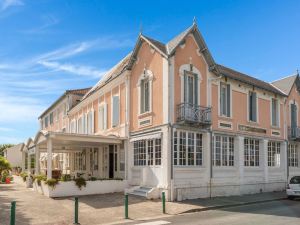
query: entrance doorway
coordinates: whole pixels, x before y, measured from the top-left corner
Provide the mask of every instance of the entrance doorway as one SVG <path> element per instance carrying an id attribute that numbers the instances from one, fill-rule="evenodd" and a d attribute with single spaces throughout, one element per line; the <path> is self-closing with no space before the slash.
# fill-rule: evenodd
<path id="1" fill-rule="evenodd" d="M 114 145 L 109 145 L 109 178 L 114 178 Z"/>

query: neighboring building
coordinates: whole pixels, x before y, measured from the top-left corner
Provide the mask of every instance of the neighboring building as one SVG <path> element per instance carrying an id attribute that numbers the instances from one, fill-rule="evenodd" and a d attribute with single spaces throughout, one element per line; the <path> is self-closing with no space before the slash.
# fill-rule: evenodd
<path id="1" fill-rule="evenodd" d="M 76 176 L 107 178 L 124 178 L 127 182 L 134 194 L 158 196 L 164 190 L 169 200 L 178 200 L 203 197 L 246 194 L 285 189 L 289 169 L 287 165 L 287 143 L 290 151 L 289 159 L 292 174 L 300 173 L 297 137 L 288 143 L 288 126 L 293 126 L 292 133 L 298 135 L 298 112 L 294 105 L 300 100 L 299 92 L 287 90 L 280 86 L 281 82 L 268 83 L 218 64 L 216 64 L 196 24 L 193 25 L 166 44 L 160 42 L 141 34 L 132 52 L 124 58 L 115 66 L 91 89 L 85 89 L 83 97 L 78 95 L 70 101 L 69 95 L 75 93 L 67 92 L 40 116 L 41 129 L 35 137 L 26 144 L 26 151 L 34 155 L 36 160 L 35 173 L 48 171 L 48 178 L 52 177 L 53 173 L 66 173 Z M 57 110 L 65 116 L 55 116 L 56 108 L 60 106 L 64 107 L 68 101 L 67 110 Z M 287 110 L 293 111 L 292 118 L 293 123 L 290 125 Z M 298 74 L 292 83 L 298 87 Z"/>
<path id="2" fill-rule="evenodd" d="M 13 169 L 16 170 L 18 168 L 22 168 L 22 153 L 21 151 L 24 146 L 24 143 L 20 143 L 4 150 L 4 156 L 10 163 Z"/>

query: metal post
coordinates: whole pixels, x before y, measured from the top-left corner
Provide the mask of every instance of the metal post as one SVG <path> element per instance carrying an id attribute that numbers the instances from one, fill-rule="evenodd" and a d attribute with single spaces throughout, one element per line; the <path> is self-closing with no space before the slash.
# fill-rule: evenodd
<path id="1" fill-rule="evenodd" d="M 16 203 L 14 200 L 12 203 L 11 201 L 11 208 L 10 221 L 10 225 L 15 225 L 15 217 Z"/>
<path id="2" fill-rule="evenodd" d="M 129 219 L 128 212 L 128 194 L 125 194 L 125 203 L 124 201 L 125 205 L 125 219 Z"/>
<path id="3" fill-rule="evenodd" d="M 78 197 L 75 197 L 75 213 L 74 220 L 74 224 L 80 224 L 78 221 L 78 205 L 79 207 L 78 201 Z"/>
<path id="4" fill-rule="evenodd" d="M 162 192 L 162 202 L 163 214 L 167 213 L 166 212 L 166 208 L 165 197 L 165 192 Z"/>

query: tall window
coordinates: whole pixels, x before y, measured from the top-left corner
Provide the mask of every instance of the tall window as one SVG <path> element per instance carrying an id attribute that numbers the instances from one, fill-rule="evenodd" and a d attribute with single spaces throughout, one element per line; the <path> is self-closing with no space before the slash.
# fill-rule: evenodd
<path id="1" fill-rule="evenodd" d="M 220 115 L 223 116 L 230 117 L 230 84 L 220 83 Z"/>
<path id="2" fill-rule="evenodd" d="M 185 166 L 185 165 L 192 166 L 201 166 L 202 164 L 203 157 L 202 152 L 202 134 L 200 133 L 181 131 L 176 131 L 174 132 L 173 141 L 173 147 L 174 165 Z"/>
<path id="3" fill-rule="evenodd" d="M 249 102 L 248 100 L 249 104 L 248 104 L 249 106 L 249 120 L 255 122 L 257 122 L 257 96 L 255 92 L 250 91 L 249 94 Z"/>
<path id="4" fill-rule="evenodd" d="M 250 167 L 259 166 L 259 140 L 257 139 L 245 138 L 244 141 L 244 165 Z"/>
<path id="5" fill-rule="evenodd" d="M 77 127 L 78 131 L 79 134 L 83 134 L 83 129 L 82 124 L 83 126 L 82 118 L 81 116 L 78 120 L 77 125 L 78 123 Z"/>
<path id="6" fill-rule="evenodd" d="M 270 141 L 268 143 L 268 166 L 271 167 L 280 167 L 280 142 Z"/>
<path id="7" fill-rule="evenodd" d="M 289 159 L 289 166 L 292 167 L 298 167 L 298 154 L 297 145 L 295 144 L 290 144 L 288 145 Z"/>
<path id="8" fill-rule="evenodd" d="M 83 171 L 81 170 L 86 170 L 86 151 L 85 149 L 81 152 L 77 152 L 73 154 L 75 154 L 74 161 L 74 169 L 76 170 Z"/>
<path id="9" fill-rule="evenodd" d="M 112 117 L 112 126 L 115 127 L 119 125 L 119 116 L 120 112 L 119 107 L 119 96 L 115 95 L 116 96 L 113 96 L 112 100 L 113 104 Z"/>
<path id="10" fill-rule="evenodd" d="M 134 141 L 133 146 L 134 144 L 134 165 L 137 166 L 144 166 L 161 165 L 161 140 L 162 139 L 158 138 L 157 139 L 143 140 Z"/>
<path id="11" fill-rule="evenodd" d="M 291 109 L 291 127 L 297 127 L 297 106 L 296 104 L 292 104 L 290 105 Z"/>
<path id="12" fill-rule="evenodd" d="M 279 107 L 278 100 L 273 98 L 272 99 L 272 104 L 271 106 L 272 110 L 271 115 L 272 113 L 272 126 L 279 126 Z"/>
<path id="13" fill-rule="evenodd" d="M 72 120 L 70 124 L 70 129 L 71 133 L 76 133 L 76 120 Z"/>
<path id="14" fill-rule="evenodd" d="M 94 130 L 94 113 L 95 112 L 91 111 L 87 114 L 87 133 L 89 134 L 93 134 Z"/>
<path id="15" fill-rule="evenodd" d="M 45 119 L 45 128 L 49 127 L 48 126 L 48 116 L 46 116 Z"/>
<path id="16" fill-rule="evenodd" d="M 197 105 L 198 103 L 198 91 L 197 78 L 197 74 L 187 71 L 185 71 L 184 76 L 184 103 L 187 103 L 191 105 Z"/>
<path id="17" fill-rule="evenodd" d="M 150 110 L 150 93 L 149 84 L 149 80 L 150 79 L 146 78 L 141 81 L 140 92 L 141 92 L 140 97 L 141 95 L 140 101 L 141 113 L 149 112 Z"/>
<path id="18" fill-rule="evenodd" d="M 98 124 L 99 130 L 101 130 L 102 131 L 107 129 L 107 106 L 108 105 L 104 104 L 100 106 L 99 105 L 98 120 Z"/>
<path id="19" fill-rule="evenodd" d="M 214 137 L 214 141 L 213 146 L 214 146 L 213 151 L 213 165 L 216 166 L 234 166 L 234 138 L 229 136 L 217 135 Z"/>
<path id="20" fill-rule="evenodd" d="M 51 112 L 50 115 L 50 125 L 53 124 L 53 112 Z"/>

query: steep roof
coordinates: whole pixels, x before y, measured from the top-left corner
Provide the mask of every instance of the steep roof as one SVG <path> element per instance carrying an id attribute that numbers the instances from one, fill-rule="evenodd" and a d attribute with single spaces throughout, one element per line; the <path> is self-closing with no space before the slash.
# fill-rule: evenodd
<path id="1" fill-rule="evenodd" d="M 58 104 L 63 98 L 70 94 L 76 95 L 79 96 L 83 96 L 91 89 L 90 87 L 88 88 L 78 89 L 66 90 L 58 99 L 43 112 L 38 118 L 39 119 L 49 112 L 52 108 Z"/>
<path id="2" fill-rule="evenodd" d="M 286 94 L 271 84 L 253 77 L 240 72 L 234 70 L 219 64 L 217 66 L 219 70 L 222 75 L 230 78 L 236 80 L 252 85 L 271 92 L 285 96 L 286 96 Z"/>
<path id="3" fill-rule="evenodd" d="M 271 84 L 275 86 L 281 90 L 286 94 L 288 95 L 290 92 L 298 76 L 298 74 L 294 74 L 296 75 L 293 75 L 286 77 L 283 78 L 272 82 Z"/>
<path id="4" fill-rule="evenodd" d="M 167 49 L 166 45 L 161 42 L 154 39 L 146 36 L 145 35 L 141 35 L 150 42 L 162 52 L 167 55 Z"/>
<path id="5" fill-rule="evenodd" d="M 128 64 L 129 61 L 132 54 L 131 52 L 123 58 L 120 62 L 113 67 L 98 81 L 96 85 L 95 85 L 86 93 L 82 99 L 83 100 L 87 98 L 87 97 L 91 95 L 98 90 L 108 82 L 116 77 L 122 73 L 127 68 Z"/>

